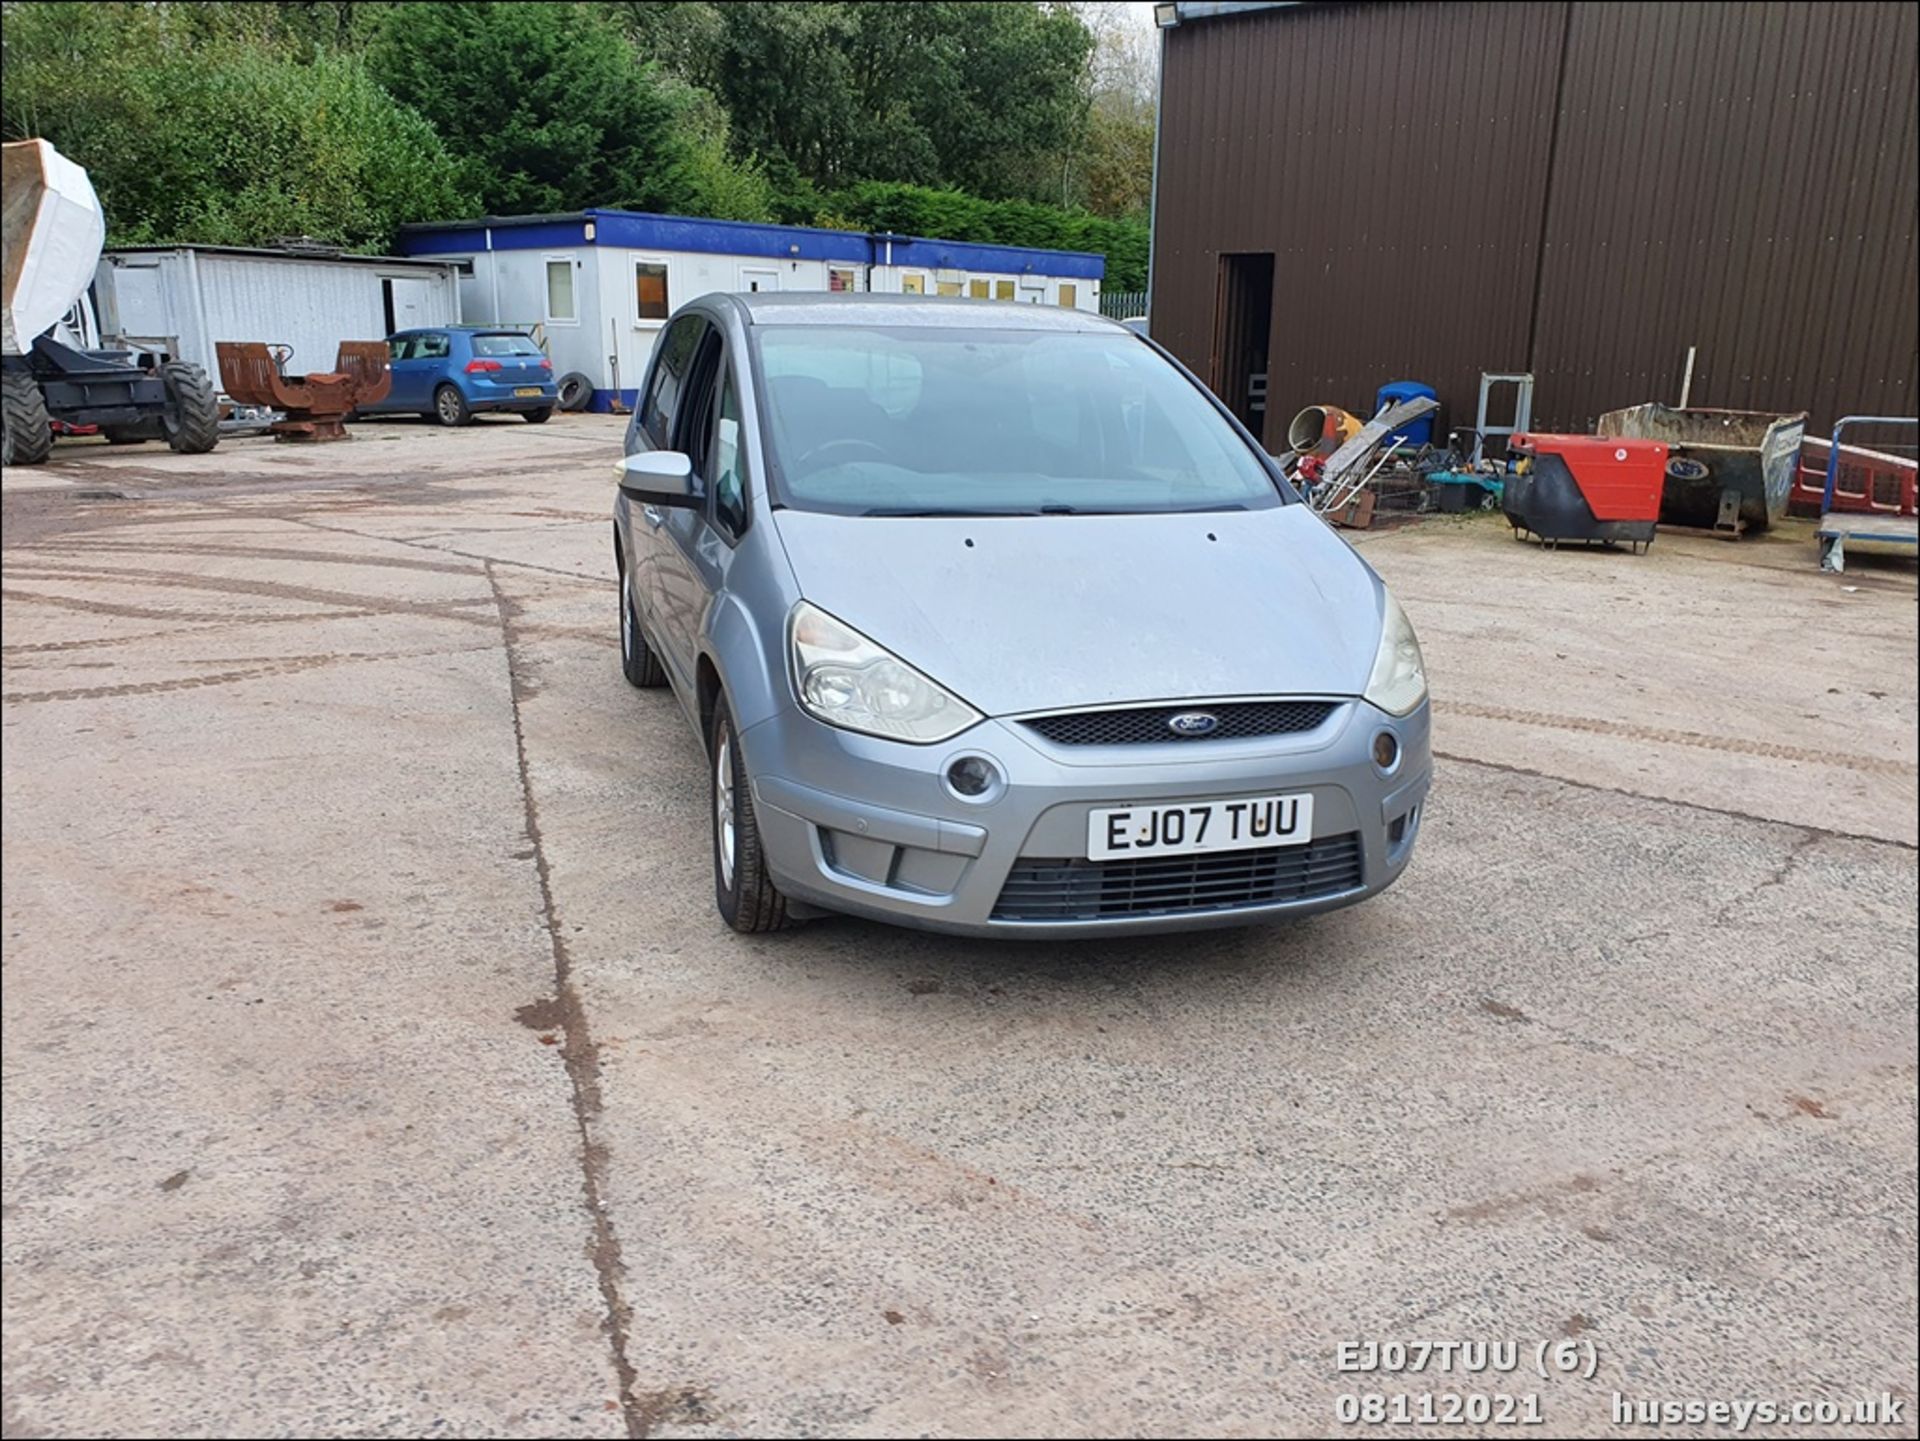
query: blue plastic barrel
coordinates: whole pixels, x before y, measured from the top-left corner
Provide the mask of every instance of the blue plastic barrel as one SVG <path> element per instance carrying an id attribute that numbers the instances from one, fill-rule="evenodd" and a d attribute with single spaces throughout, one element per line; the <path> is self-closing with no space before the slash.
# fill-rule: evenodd
<path id="1" fill-rule="evenodd" d="M 1424 383 L 1415 381 L 1392 381 L 1380 387 L 1376 395 L 1375 413 L 1384 406 L 1415 398 L 1434 398 L 1437 394 L 1434 388 Z M 1429 414 L 1399 430 L 1391 432 L 1384 443 L 1390 446 L 1397 438 L 1403 451 L 1415 450 L 1431 442 L 1434 412 Z"/>

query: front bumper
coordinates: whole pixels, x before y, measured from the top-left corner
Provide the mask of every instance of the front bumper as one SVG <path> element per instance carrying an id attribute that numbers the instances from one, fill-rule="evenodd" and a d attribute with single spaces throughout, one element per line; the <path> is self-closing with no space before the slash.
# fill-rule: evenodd
<path id="1" fill-rule="evenodd" d="M 1367 899 L 1395 881 L 1411 857 L 1431 774 L 1428 705 L 1401 719 L 1349 697 L 1315 731 L 1294 735 L 1136 745 L 1054 745 L 1015 719 L 989 719 L 941 745 L 913 746 L 837 730 L 792 707 L 741 734 L 765 856 L 776 883 L 794 901 L 915 927 L 970 935 L 1061 938 L 1198 929 L 1329 910 Z M 1011 874 L 1032 875 L 1035 860 L 1085 865 L 1087 813 L 1093 808 L 1311 791 L 1315 850 L 1358 851 L 1357 861 L 1334 876 L 1335 885 L 1282 899 L 1209 903 L 1041 920 L 995 916 Z M 951 760 L 972 753 L 994 761 L 1006 784 L 984 804 L 955 797 L 943 782 Z M 1383 729 L 1399 739 L 1399 761 L 1384 775 L 1371 762 L 1372 739 Z"/>

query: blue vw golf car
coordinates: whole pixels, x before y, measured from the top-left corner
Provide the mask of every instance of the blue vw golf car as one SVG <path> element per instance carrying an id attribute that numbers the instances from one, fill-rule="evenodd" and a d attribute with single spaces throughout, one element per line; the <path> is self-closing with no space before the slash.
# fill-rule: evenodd
<path id="1" fill-rule="evenodd" d="M 360 414 L 416 413 L 448 426 L 466 425 L 477 412 L 514 412 L 533 424 L 547 421 L 558 403 L 552 364 L 529 335 L 520 330 L 453 327 L 401 331 L 388 338 L 392 386 L 387 397 L 376 405 L 361 408 Z"/>

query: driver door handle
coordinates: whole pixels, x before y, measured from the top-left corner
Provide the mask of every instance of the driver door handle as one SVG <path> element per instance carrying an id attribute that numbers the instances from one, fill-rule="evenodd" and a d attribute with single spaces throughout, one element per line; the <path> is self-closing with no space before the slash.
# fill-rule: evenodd
<path id="1" fill-rule="evenodd" d="M 654 529 L 660 528 L 664 522 L 664 515 L 660 508 L 652 505 L 642 505 L 641 512 L 647 524 Z"/>

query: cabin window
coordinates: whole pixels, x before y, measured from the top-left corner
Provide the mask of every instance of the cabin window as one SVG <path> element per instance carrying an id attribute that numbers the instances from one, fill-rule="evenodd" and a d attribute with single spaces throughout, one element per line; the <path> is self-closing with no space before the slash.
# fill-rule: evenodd
<path id="1" fill-rule="evenodd" d="M 576 322 L 578 318 L 575 299 L 573 264 L 570 259 L 549 259 L 546 263 L 547 317 L 548 322 Z"/>
<path id="2" fill-rule="evenodd" d="M 668 267 L 664 261 L 640 260 L 634 263 L 637 320 L 663 320 L 671 313 L 668 289 Z"/>

